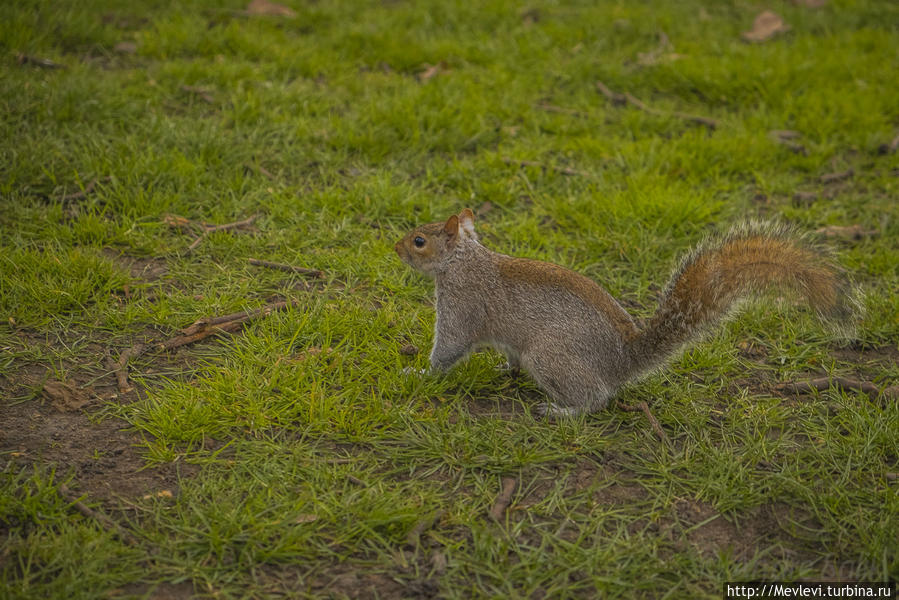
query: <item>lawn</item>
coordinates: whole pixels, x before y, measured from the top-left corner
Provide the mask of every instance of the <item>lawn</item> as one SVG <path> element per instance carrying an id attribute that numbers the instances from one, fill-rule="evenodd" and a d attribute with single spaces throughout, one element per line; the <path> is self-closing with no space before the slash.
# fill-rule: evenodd
<path id="1" fill-rule="evenodd" d="M 0 598 L 414 598 L 720 598 L 724 582 L 763 580 L 885 581 L 899 579 L 899 103 L 899 5 L 888 0 L 684 2 L 382 2 L 283 0 L 288 6 L 230 0 L 34 2 L 0 3 Z M 707 236 L 749 219 L 779 221 L 818 237 L 856 282 L 861 310 L 850 336 L 829 329 L 791 296 L 766 295 L 663 369 L 627 388 L 610 408 L 588 416 L 552 422 L 533 410 L 545 397 L 527 376 L 500 372 L 500 354 L 479 352 L 444 376 L 403 374 L 426 367 L 434 320 L 433 283 L 399 262 L 392 245 L 412 227 L 456 213 L 473 207 L 483 242 L 497 251 L 556 262 L 597 280 L 639 319 L 650 316 L 678 258 Z M 866 391 L 834 384 L 795 394 L 786 386 L 824 377 L 867 383 Z M 749 41 L 755 18 L 767 9 L 781 19 Z M 645 402 L 660 424 L 661 436 L 642 412 L 623 409 Z M 299 272 L 251 264 L 250 258 L 308 270 Z"/>

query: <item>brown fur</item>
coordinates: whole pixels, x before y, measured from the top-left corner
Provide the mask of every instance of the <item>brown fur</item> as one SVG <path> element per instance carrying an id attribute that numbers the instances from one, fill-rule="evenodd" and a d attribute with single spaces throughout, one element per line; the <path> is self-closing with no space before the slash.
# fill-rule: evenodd
<path id="1" fill-rule="evenodd" d="M 497 262 L 500 274 L 513 280 L 527 281 L 537 285 L 553 288 L 565 288 L 594 307 L 599 312 L 608 316 L 619 333 L 624 339 L 637 335 L 637 329 L 630 315 L 602 288 L 593 281 L 582 275 L 561 266 L 546 262 L 524 258 L 506 257 L 499 257 Z"/>

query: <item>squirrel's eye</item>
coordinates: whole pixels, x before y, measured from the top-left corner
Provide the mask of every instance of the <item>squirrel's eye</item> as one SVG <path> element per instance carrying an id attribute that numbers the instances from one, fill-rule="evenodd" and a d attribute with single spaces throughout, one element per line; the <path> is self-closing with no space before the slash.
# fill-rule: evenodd
<path id="1" fill-rule="evenodd" d="M 424 246 L 425 244 L 425 239 L 420 236 L 416 236 L 413 241 L 416 247 L 420 248 Z"/>

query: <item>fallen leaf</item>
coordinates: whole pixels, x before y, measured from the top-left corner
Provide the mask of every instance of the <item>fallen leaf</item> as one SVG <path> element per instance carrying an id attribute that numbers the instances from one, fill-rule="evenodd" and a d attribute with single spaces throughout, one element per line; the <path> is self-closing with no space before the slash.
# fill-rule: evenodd
<path id="1" fill-rule="evenodd" d="M 142 499 L 159 498 L 173 498 L 173 493 L 169 490 L 165 489 L 159 491 L 155 493 L 147 494 L 142 497 Z"/>
<path id="2" fill-rule="evenodd" d="M 88 394 L 72 385 L 56 380 L 49 380 L 43 384 L 42 392 L 51 402 L 54 407 L 61 412 L 74 411 L 81 408 L 90 402 L 90 398 Z"/>
<path id="3" fill-rule="evenodd" d="M 247 14 L 252 15 L 258 15 L 277 16 L 289 18 L 294 18 L 298 15 L 294 10 L 286 6 L 265 0 L 252 0 L 246 10 Z"/>
<path id="4" fill-rule="evenodd" d="M 816 230 L 816 233 L 821 234 L 827 237 L 848 239 L 855 240 L 859 240 L 866 237 L 870 237 L 876 235 L 877 231 L 864 229 L 860 224 L 845 226 L 832 225 L 823 227 Z"/>
<path id="5" fill-rule="evenodd" d="M 125 54 L 132 54 L 136 53 L 137 49 L 137 43 L 130 41 L 122 41 L 115 44 L 113 49 L 117 52 Z"/>
<path id="6" fill-rule="evenodd" d="M 317 346 L 313 346 L 308 348 L 299 354 L 294 360 L 297 362 L 304 361 L 306 358 L 319 355 L 323 353 L 328 354 L 332 352 L 332 348 L 328 347 L 323 349 Z"/>
<path id="7" fill-rule="evenodd" d="M 447 71 L 445 61 L 441 61 L 434 65 L 430 65 L 429 63 L 423 63 L 424 70 L 416 75 L 417 79 L 422 82 L 427 81 L 439 74 Z"/>
<path id="8" fill-rule="evenodd" d="M 180 228 L 187 228 L 191 226 L 192 222 L 188 219 L 184 217 L 178 215 L 170 214 L 166 214 L 163 219 L 163 223 L 169 227 Z"/>
<path id="9" fill-rule="evenodd" d="M 791 29 L 777 14 L 771 11 L 764 11 L 757 16 L 754 21 L 752 30 L 741 34 L 743 39 L 749 42 L 753 42 L 758 43 L 766 41 L 778 34 L 786 32 Z"/>
<path id="10" fill-rule="evenodd" d="M 314 514 L 300 514 L 292 521 L 298 524 L 314 522 L 314 521 L 318 520 L 318 516 Z"/>

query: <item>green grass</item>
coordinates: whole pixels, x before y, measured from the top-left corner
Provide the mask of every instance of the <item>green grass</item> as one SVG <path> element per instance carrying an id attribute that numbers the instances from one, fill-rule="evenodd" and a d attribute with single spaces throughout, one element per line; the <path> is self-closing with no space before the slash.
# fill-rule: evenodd
<path id="1" fill-rule="evenodd" d="M 774 579 L 899 579 L 899 409 L 894 401 L 835 389 L 800 399 L 778 397 L 771 385 L 833 373 L 895 386 L 899 380 L 899 154 L 879 151 L 899 133 L 899 10 L 892 1 L 832 1 L 822 8 L 747 2 L 290 2 L 296 19 L 240 15 L 241 2 L 10 2 L 0 6 L 0 360 L 4 412 L 44 406 L 28 373 L 41 368 L 82 383 L 109 370 L 97 345 L 114 357 L 140 339 L 163 340 L 199 318 L 256 307 L 277 296 L 298 300 L 293 308 L 253 321 L 242 334 L 190 347 L 173 358 L 151 352 L 132 362 L 132 375 L 147 397 L 92 406 L 91 420 L 125 419 L 148 470 L 191 464 L 173 498 L 136 496 L 100 506 L 138 539 L 130 545 L 68 505 L 57 492 L 60 482 L 80 491 L 78 470 L 0 446 L 0 597 L 33 598 L 131 597 L 180 586 L 209 598 L 344 595 L 367 597 L 719 597 L 724 581 Z M 648 401 L 672 442 L 662 446 L 642 414 L 613 410 L 554 424 L 530 413 L 542 395 L 530 381 L 494 371 L 499 355 L 479 353 L 444 377 L 404 377 L 403 367 L 425 367 L 433 322 L 432 284 L 399 263 L 391 247 L 409 227 L 488 202 L 493 206 L 477 223 L 485 244 L 504 252 L 558 262 L 596 279 L 640 317 L 648 315 L 678 256 L 709 233 L 748 218 L 778 219 L 804 230 L 857 223 L 874 236 L 828 242 L 859 285 L 865 310 L 854 341 L 838 339 L 801 307 L 773 300 L 748 305 L 740 317 L 654 375 L 622 393 L 624 402 Z M 610 103 L 595 90 L 597 79 L 660 110 L 702 114 L 721 121 L 716 130 Z M 216 224 L 255 216 L 255 231 L 218 232 L 188 254 L 191 236 L 164 223 L 168 214 Z M 764 44 L 745 44 L 739 37 L 765 7 L 775 10 L 793 29 Z M 249 256 L 321 269 L 328 275 L 320 284 L 246 264 Z M 487 518 L 505 475 L 520 482 L 504 523 Z M 802 154 L 772 140 L 769 130 L 799 131 Z M 639 54 L 657 49 L 662 31 L 672 43 L 655 65 L 640 65 Z M 17 52 L 61 63 L 63 70 L 18 63 Z M 405 538 L 421 519 L 437 516 L 414 548 Z M 853 177 L 827 185 L 819 176 L 852 168 Z M 796 191 L 817 193 L 811 205 L 793 200 Z M 506 159 L 541 162 L 547 169 L 506 164 Z M 136 42 L 135 54 L 115 50 L 120 41 Z M 410 342 L 422 350 L 413 358 L 399 353 Z M 567 177 L 551 167 L 569 167 L 587 174 Z M 417 76 L 436 63 L 442 68 L 429 80 Z M 96 181 L 84 198 L 65 199 Z"/>

